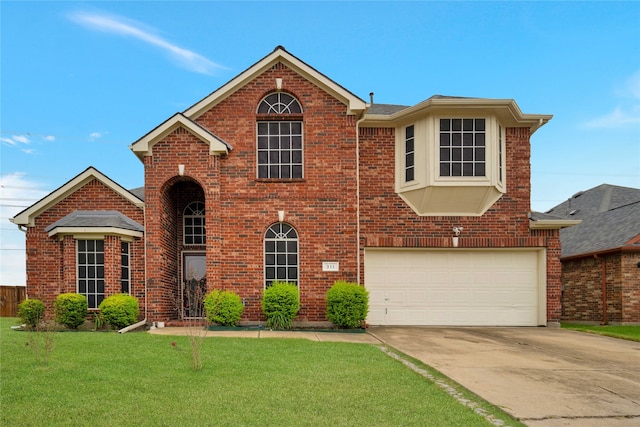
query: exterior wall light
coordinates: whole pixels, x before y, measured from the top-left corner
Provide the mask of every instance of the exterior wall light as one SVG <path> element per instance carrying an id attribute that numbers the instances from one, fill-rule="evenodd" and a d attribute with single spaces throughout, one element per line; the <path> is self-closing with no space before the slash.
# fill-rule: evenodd
<path id="1" fill-rule="evenodd" d="M 184 176 L 185 170 L 185 165 L 183 164 L 179 164 L 178 167 L 178 173 L 180 176 Z"/>
<path id="2" fill-rule="evenodd" d="M 283 210 L 279 210 L 278 213 L 278 221 L 280 222 L 284 222 L 285 215 L 285 211 Z"/>
<path id="3" fill-rule="evenodd" d="M 453 227 L 453 229 L 454 235 L 452 239 L 452 243 L 453 247 L 457 248 L 459 245 L 459 237 L 462 231 L 463 231 L 463 227 Z"/>
<path id="4" fill-rule="evenodd" d="M 276 88 L 278 91 L 282 90 L 282 86 L 283 80 L 282 78 L 276 78 Z"/>

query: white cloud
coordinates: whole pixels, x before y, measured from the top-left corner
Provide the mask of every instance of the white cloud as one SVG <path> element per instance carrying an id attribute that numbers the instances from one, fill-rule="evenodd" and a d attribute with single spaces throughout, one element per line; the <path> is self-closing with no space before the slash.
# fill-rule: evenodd
<path id="1" fill-rule="evenodd" d="M 640 124 L 640 90 L 640 70 L 632 75 L 616 88 L 615 93 L 618 98 L 621 99 L 619 104 L 611 112 L 595 118 L 584 124 L 588 128 L 614 128 L 623 126 Z"/>
<path id="2" fill-rule="evenodd" d="M 92 30 L 97 31 L 102 31 L 128 37 L 132 37 L 159 48 L 170 55 L 179 65 L 191 71 L 203 74 L 212 75 L 216 70 L 225 68 L 220 65 L 195 52 L 180 47 L 152 33 L 153 29 L 145 29 L 143 24 L 123 17 L 98 13 L 79 12 L 68 15 L 71 20 Z"/>
<path id="3" fill-rule="evenodd" d="M 56 137 L 52 135 L 46 135 L 43 139 L 46 141 L 52 142 L 56 140 Z"/>
<path id="4" fill-rule="evenodd" d="M 13 135 L 9 138 L 5 137 L 1 137 L 0 140 L 1 141 L 10 145 L 15 146 L 19 144 L 29 144 L 30 140 L 28 135 Z"/>
<path id="5" fill-rule="evenodd" d="M 92 142 L 103 137 L 103 133 L 97 132 L 92 132 L 89 136 L 89 141 L 93 141 Z"/>

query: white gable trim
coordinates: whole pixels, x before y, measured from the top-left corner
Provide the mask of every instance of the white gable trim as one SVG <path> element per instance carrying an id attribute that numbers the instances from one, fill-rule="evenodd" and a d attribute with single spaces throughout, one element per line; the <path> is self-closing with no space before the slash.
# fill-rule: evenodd
<path id="1" fill-rule="evenodd" d="M 9 219 L 13 223 L 20 226 L 34 227 L 35 218 L 62 200 L 75 192 L 88 183 L 96 179 L 140 209 L 144 209 L 144 202 L 140 199 L 106 176 L 93 167 L 90 167 L 28 208 L 19 213 L 14 217 Z"/>
<path id="2" fill-rule="evenodd" d="M 186 117 L 181 113 L 177 113 L 137 141 L 129 147 L 141 160 L 145 156 L 151 156 L 153 146 L 175 130 L 181 127 L 209 145 L 209 155 L 215 155 L 228 154 L 230 146 L 222 140 L 198 124 Z"/>
<path id="3" fill-rule="evenodd" d="M 211 108 L 241 88 L 250 81 L 270 68 L 279 61 L 344 103 L 347 107 L 347 114 L 359 115 L 367 108 L 367 104 L 361 99 L 310 66 L 288 52 L 279 45 L 274 51 L 221 87 L 188 109 L 184 111 L 184 115 L 190 119 L 195 120 Z M 274 89 L 276 84 L 274 80 Z"/>
<path id="4" fill-rule="evenodd" d="M 110 235 L 125 236 L 137 238 L 143 238 L 143 232 L 121 228 L 115 227 L 56 227 L 48 232 L 49 237 L 57 236 L 61 239 L 66 235 L 71 235 L 76 239 L 88 239 L 93 238 L 100 239 L 104 239 L 104 236 Z"/>

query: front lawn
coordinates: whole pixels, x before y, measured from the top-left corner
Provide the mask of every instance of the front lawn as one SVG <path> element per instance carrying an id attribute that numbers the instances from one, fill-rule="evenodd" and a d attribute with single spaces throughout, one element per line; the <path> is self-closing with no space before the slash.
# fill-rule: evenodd
<path id="1" fill-rule="evenodd" d="M 562 328 L 598 334 L 612 337 L 625 339 L 640 342 L 640 325 L 592 325 L 574 324 L 562 323 Z"/>
<path id="2" fill-rule="evenodd" d="M 187 337 L 152 335 L 142 332 L 119 334 L 112 332 L 52 332 L 54 345 L 47 364 L 37 361 L 34 352 L 34 333 L 10 330 L 17 320 L 4 318 L 0 322 L 0 426 L 88 426 L 99 425 L 122 426 L 351 426 L 489 426 L 490 422 L 452 397 L 432 382 L 386 354 L 375 345 L 321 342 L 293 339 L 206 338 L 202 346 L 203 368 L 197 371 L 191 369 L 190 349 Z M 465 391 L 465 395 L 510 425 L 521 425 Z"/>

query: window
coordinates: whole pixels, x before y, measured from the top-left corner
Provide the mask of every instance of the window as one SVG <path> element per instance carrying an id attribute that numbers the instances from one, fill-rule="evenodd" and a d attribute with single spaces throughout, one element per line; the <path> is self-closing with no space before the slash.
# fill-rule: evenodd
<path id="1" fill-rule="evenodd" d="M 298 101 L 293 96 L 279 92 L 268 95 L 259 103 L 257 114 L 262 115 L 271 115 L 278 120 L 257 121 L 257 172 L 258 178 L 269 178 L 282 179 L 303 178 L 303 125 L 301 119 L 302 109 Z M 297 115 L 296 120 L 293 120 L 293 115 Z"/>
<path id="2" fill-rule="evenodd" d="M 501 183 L 503 182 L 503 160 L 504 146 L 503 131 L 502 127 L 498 123 L 497 129 L 498 127 L 498 182 Z"/>
<path id="3" fill-rule="evenodd" d="M 130 242 L 121 242 L 121 292 L 130 294 Z"/>
<path id="4" fill-rule="evenodd" d="M 97 309 L 104 298 L 105 287 L 104 272 L 104 240 L 77 240 L 77 285 L 78 293 L 86 296 L 89 309 Z"/>
<path id="5" fill-rule="evenodd" d="M 485 158 L 486 151 L 485 140 L 485 119 L 461 118 L 440 119 L 440 140 L 439 144 L 440 160 L 440 177 L 486 177 Z"/>
<path id="6" fill-rule="evenodd" d="M 405 182 L 409 182 L 414 180 L 415 176 L 415 148 L 414 129 L 414 125 L 406 127 L 405 132 Z"/>
<path id="7" fill-rule="evenodd" d="M 278 223 L 271 226 L 265 234 L 265 249 L 264 254 L 265 258 L 265 287 L 269 287 L 273 281 L 283 281 L 298 284 L 298 238 L 296 230 L 288 224 L 284 223 Z"/>
<path id="8" fill-rule="evenodd" d="M 192 202 L 184 209 L 183 220 L 184 225 L 183 230 L 184 235 L 183 239 L 185 245 L 202 245 L 206 244 L 205 212 L 205 206 L 203 202 Z"/>

